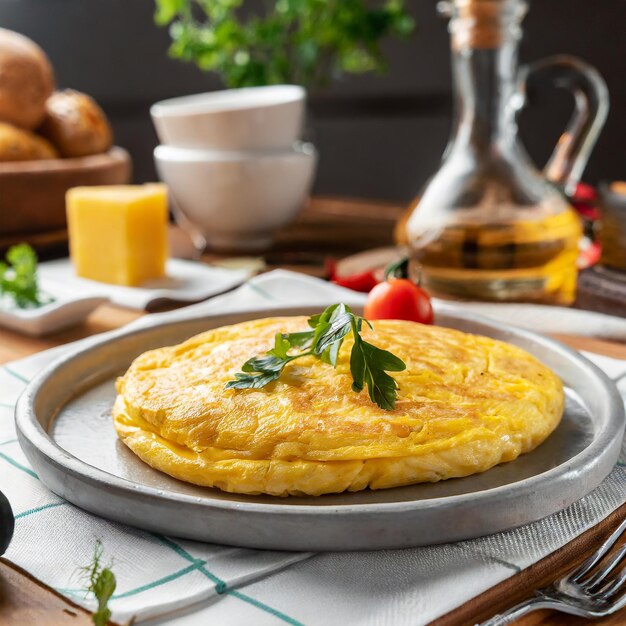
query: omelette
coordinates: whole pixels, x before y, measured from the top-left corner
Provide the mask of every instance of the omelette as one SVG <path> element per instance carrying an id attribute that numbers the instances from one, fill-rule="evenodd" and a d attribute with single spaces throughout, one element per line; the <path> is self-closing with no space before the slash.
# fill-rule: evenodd
<path id="1" fill-rule="evenodd" d="M 113 417 L 118 436 L 137 456 L 154 468 L 183 481 L 241 494 L 310 495 L 395 487 L 471 475 L 513 460 L 541 444 L 558 425 L 565 405 L 561 380 L 548 368 L 521 348 L 489 338 L 446 328 L 396 320 L 374 321 L 372 330 L 364 326 L 361 336 L 403 359 L 407 369 L 393 374 L 399 388 L 395 409 L 387 411 L 373 403 L 366 392 L 353 392 L 349 363 L 352 335 L 347 336 L 339 354 L 336 368 L 310 355 L 288 364 L 280 378 L 260 389 L 224 389 L 246 360 L 271 348 L 276 333 L 298 332 L 307 327 L 307 317 L 280 317 L 248 321 L 203 332 L 179 345 L 152 350 L 140 355 L 118 381 Z"/>

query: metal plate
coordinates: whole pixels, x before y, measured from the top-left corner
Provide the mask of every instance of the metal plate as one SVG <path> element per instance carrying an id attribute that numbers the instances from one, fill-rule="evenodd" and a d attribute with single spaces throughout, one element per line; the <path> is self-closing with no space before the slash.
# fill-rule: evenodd
<path id="1" fill-rule="evenodd" d="M 312 314 L 311 308 L 286 308 L 218 315 L 155 325 L 137 330 L 115 332 L 90 347 L 59 359 L 32 381 L 18 402 L 16 417 L 19 440 L 23 450 L 44 483 L 57 494 L 84 509 L 113 520 L 173 536 L 248 547 L 287 550 L 352 550 L 394 548 L 441 543 L 477 537 L 529 523 L 558 511 L 587 494 L 607 476 L 617 460 L 624 431 L 624 405 L 614 385 L 603 372 L 579 354 L 547 338 L 471 315 L 460 314 L 457 308 L 445 305 L 437 309 L 438 324 L 497 338 L 523 347 L 553 369 L 566 384 L 567 406 L 560 426 L 538 449 L 516 460 L 471 477 L 392 489 L 306 498 L 235 495 L 178 481 L 147 466 L 117 440 L 111 418 L 115 377 L 124 372 L 134 357 L 149 349 L 178 342 L 210 328 L 271 315 Z"/>

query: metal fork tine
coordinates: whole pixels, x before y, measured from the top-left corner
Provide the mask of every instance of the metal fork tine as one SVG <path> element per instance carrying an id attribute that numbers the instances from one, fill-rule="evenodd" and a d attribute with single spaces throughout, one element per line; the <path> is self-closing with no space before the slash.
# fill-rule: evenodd
<path id="1" fill-rule="evenodd" d="M 601 589 L 596 592 L 597 597 L 602 597 L 603 600 L 609 600 L 619 591 L 626 585 L 626 569 L 621 571 L 619 575 L 612 580 L 605 584 Z"/>
<path id="2" fill-rule="evenodd" d="M 573 582 L 577 582 L 594 567 L 602 559 L 624 532 L 626 529 L 626 520 L 624 520 L 602 545 L 602 546 L 566 578 Z"/>
<path id="3" fill-rule="evenodd" d="M 626 545 L 620 548 L 607 562 L 604 566 L 586 580 L 581 582 L 580 584 L 582 588 L 590 590 L 598 585 L 607 578 L 607 577 L 620 563 L 626 555 Z"/>
<path id="4" fill-rule="evenodd" d="M 622 609 L 626 606 L 626 592 L 623 592 L 618 598 L 612 597 L 608 599 L 604 601 L 611 604 L 611 612 L 613 613 Z"/>
<path id="5" fill-rule="evenodd" d="M 626 530 L 626 518 L 596 552 L 574 571 L 555 580 L 549 587 L 537 591 L 534 597 L 530 598 L 485 622 L 481 626 L 503 626 L 534 610 L 550 608 L 574 615 L 590 618 L 604 617 L 626 607 L 626 567 L 619 570 L 609 578 L 609 574 L 614 571 L 626 556 L 626 545 L 622 546 L 608 559 L 606 564 L 593 571 L 620 537 Z"/>

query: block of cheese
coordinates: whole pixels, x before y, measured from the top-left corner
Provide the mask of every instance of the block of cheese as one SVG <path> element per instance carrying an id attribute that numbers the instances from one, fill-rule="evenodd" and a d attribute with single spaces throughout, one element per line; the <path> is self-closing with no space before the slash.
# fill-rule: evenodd
<path id="1" fill-rule="evenodd" d="M 168 216 L 167 187 L 161 184 L 73 187 L 67 192 L 66 201 L 71 258 L 79 276 L 101 282 L 129 286 L 137 286 L 148 280 L 164 277 L 167 254 L 167 230 Z"/>

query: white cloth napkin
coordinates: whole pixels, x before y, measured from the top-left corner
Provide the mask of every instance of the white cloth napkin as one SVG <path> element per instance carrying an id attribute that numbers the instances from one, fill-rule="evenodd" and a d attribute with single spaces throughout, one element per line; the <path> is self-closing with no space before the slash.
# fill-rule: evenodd
<path id="1" fill-rule="evenodd" d="M 46 364 L 65 351 L 80 349 L 95 339 L 91 338 L 0 367 L 0 489 L 7 495 L 16 515 L 16 532 L 5 557 L 81 605 L 93 608 L 93 600 L 84 597 L 77 569 L 90 563 L 97 538 L 103 543 L 106 561 L 112 561 L 118 584 L 111 606 L 114 621 L 123 622 L 135 615 L 140 622 L 184 626 L 215 624 L 222 626 L 296 624 L 318 625 L 335 624 L 414 626 L 427 623 L 547 555 L 607 516 L 626 500 L 626 456 L 623 451 L 620 463 L 598 489 L 559 514 L 522 528 L 480 539 L 435 547 L 376 552 L 311 554 L 261 551 L 206 544 L 165 537 L 107 521 L 76 508 L 48 491 L 30 468 L 16 440 L 12 414 L 15 401 L 27 383 Z M 255 278 L 231 293 L 185 309 L 144 317 L 132 325 L 152 324 L 205 312 L 262 309 L 287 303 L 319 305 L 340 301 L 359 305 L 364 297 L 319 280 L 284 271 L 278 271 Z M 559 311 L 551 308 L 543 315 L 532 307 L 506 308 L 500 316 L 517 325 L 530 325 L 536 330 L 549 328 Z M 590 357 L 611 376 L 626 383 L 626 362 L 597 356 Z M 590 330 L 596 316 L 575 311 L 576 323 Z M 614 333 L 625 331 L 619 319 L 609 318 Z M 572 325 L 562 318 L 559 330 L 567 333 Z M 496 315 L 501 311 L 496 305 L 489 312 Z"/>
<path id="2" fill-rule="evenodd" d="M 70 259 L 66 258 L 40 263 L 38 267 L 38 274 L 44 290 L 55 296 L 60 292 L 64 294 L 72 293 L 77 296 L 90 293 L 106 297 L 119 306 L 140 310 L 145 310 L 170 302 L 197 302 L 230 290 L 240 285 L 251 276 L 251 271 L 244 269 L 228 269 L 197 262 L 174 258 L 167 260 L 167 277 L 150 281 L 139 287 L 130 287 L 103 283 L 79 277 Z"/>

